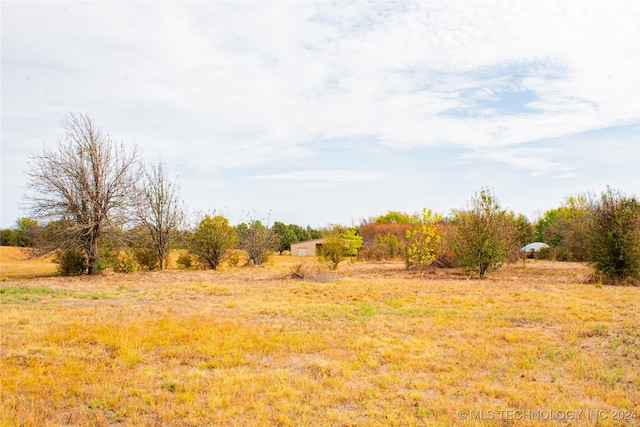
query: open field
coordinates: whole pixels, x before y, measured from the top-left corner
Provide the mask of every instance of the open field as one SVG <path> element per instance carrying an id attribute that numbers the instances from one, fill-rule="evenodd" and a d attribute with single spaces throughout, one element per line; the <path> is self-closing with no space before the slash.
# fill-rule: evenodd
<path id="1" fill-rule="evenodd" d="M 35 258 L 29 257 L 29 250 L 24 248 L 9 247 L 5 246 L 0 246 L 0 279 L 5 280 L 9 278 L 32 278 L 42 276 L 50 276 L 57 273 L 57 264 L 51 263 L 52 257 L 51 256 Z"/>
<path id="2" fill-rule="evenodd" d="M 322 270 L 301 281 L 287 277 L 294 258 L 280 257 L 264 268 L 239 268 L 222 271 L 145 273 L 66 278 L 56 277 L 14 278 L 5 274 L 0 286 L 1 376 L 1 426 L 92 425 L 147 425 L 170 426 L 234 425 L 334 426 L 387 425 L 431 426 L 462 425 L 640 425 L 637 414 L 640 395 L 640 289 L 636 287 L 600 287 L 586 283 L 590 271 L 580 264 L 540 262 L 508 266 L 485 280 L 468 279 L 458 272 L 439 272 L 421 278 L 404 271 L 402 263 L 341 265 L 339 273 Z M 552 414 L 566 419 L 549 421 L 549 411 L 582 411 Z M 308 260 L 310 271 L 315 270 L 315 260 Z"/>

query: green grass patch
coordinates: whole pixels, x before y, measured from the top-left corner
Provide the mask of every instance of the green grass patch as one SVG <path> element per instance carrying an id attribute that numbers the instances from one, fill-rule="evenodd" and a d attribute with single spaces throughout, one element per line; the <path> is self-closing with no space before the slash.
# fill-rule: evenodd
<path id="1" fill-rule="evenodd" d="M 112 298 L 115 294 L 112 292 L 98 292 L 78 293 L 70 290 L 60 289 L 55 289 L 40 287 L 16 286 L 2 286 L 0 289 L 0 304 L 31 303 L 36 303 L 46 298 L 69 297 L 81 299 L 89 299 L 98 300 Z"/>
<path id="2" fill-rule="evenodd" d="M 363 316 L 370 317 L 375 315 L 377 311 L 375 305 L 369 303 L 365 303 L 365 304 L 360 305 L 357 310 L 358 314 Z"/>
<path id="3" fill-rule="evenodd" d="M 38 302 L 44 298 L 50 297 L 67 296 L 72 295 L 72 291 L 37 287 L 15 286 L 4 286 L 0 288 L 0 303 L 4 304 L 11 303 L 18 303 L 22 302 L 31 303 Z"/>

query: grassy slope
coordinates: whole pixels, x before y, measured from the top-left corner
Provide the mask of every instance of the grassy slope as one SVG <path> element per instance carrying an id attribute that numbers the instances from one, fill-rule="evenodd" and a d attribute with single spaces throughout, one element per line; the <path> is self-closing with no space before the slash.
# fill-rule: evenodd
<path id="1" fill-rule="evenodd" d="M 285 278 L 288 268 L 283 258 L 267 268 L 211 272 L 172 272 L 75 278 L 46 278 L 2 283 L 0 298 L 1 322 L 1 425 L 296 425 L 495 425 L 497 421 L 459 421 L 458 410 L 589 410 L 636 409 L 640 398 L 640 288 L 603 287 L 584 284 L 588 273 L 580 264 L 529 263 L 526 268 L 508 266 L 486 281 L 470 280 L 448 273 L 419 278 L 404 272 L 399 264 L 341 266 L 341 275 L 325 273 L 313 280 L 297 281 Z M 509 425 L 550 425 L 543 421 L 505 421 Z M 599 425 L 621 425 L 608 418 Z M 589 425 L 584 414 L 578 425 Z"/>
<path id="2" fill-rule="evenodd" d="M 39 257 L 36 258 L 32 257 L 29 249 L 4 246 L 0 246 L 0 279 L 5 280 L 12 278 L 32 278 L 40 276 L 49 276 L 57 274 L 57 265 L 51 262 L 51 256 Z"/>

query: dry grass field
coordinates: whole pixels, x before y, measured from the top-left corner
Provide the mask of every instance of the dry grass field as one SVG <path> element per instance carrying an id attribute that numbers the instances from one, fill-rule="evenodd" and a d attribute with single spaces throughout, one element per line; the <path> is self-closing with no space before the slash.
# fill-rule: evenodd
<path id="1" fill-rule="evenodd" d="M 2 246 L 0 249 L 0 279 L 11 278 L 32 278 L 42 276 L 50 276 L 56 274 L 57 270 L 57 265 L 52 262 L 52 256 L 35 258 L 31 257 L 28 249 Z"/>
<path id="2" fill-rule="evenodd" d="M 640 287 L 601 287 L 586 283 L 590 272 L 580 264 L 541 262 L 507 266 L 485 280 L 470 279 L 459 272 L 439 272 L 419 277 L 404 271 L 402 263 L 341 265 L 338 273 L 318 269 L 314 260 L 307 260 L 309 277 L 301 281 L 287 277 L 296 258 L 278 257 L 266 267 L 189 272 L 175 271 L 89 277 L 36 277 L 49 268 L 13 266 L 3 254 L 0 289 L 1 335 L 0 374 L 0 426 L 94 425 L 99 426 L 196 426 L 217 425 L 250 426 L 404 426 L 497 425 L 520 426 L 581 425 L 637 426 L 640 395 Z"/>

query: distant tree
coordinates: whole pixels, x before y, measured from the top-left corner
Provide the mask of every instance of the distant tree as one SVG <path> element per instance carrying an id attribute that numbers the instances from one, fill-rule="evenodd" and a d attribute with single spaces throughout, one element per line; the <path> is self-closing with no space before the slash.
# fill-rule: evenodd
<path id="1" fill-rule="evenodd" d="M 411 229 L 406 232 L 407 245 L 406 264 L 407 269 L 415 268 L 422 274 L 436 259 L 438 249 L 440 240 L 437 224 L 441 219 L 439 215 L 434 213 L 430 210 L 423 209 L 418 221 L 414 223 Z"/>
<path id="2" fill-rule="evenodd" d="M 412 223 L 379 222 L 375 219 L 371 220 L 366 220 L 359 226 L 359 233 L 362 237 L 363 243 L 360 253 L 362 258 L 376 260 L 392 259 L 406 256 L 406 232 L 412 227 Z"/>
<path id="3" fill-rule="evenodd" d="M 365 219 L 360 223 L 359 232 L 363 239 L 363 245 L 359 255 L 364 259 L 378 260 L 391 259 L 399 257 L 406 257 L 406 233 L 418 219 L 418 215 L 410 215 L 406 213 L 397 211 L 389 211 L 384 215 Z"/>
<path id="4" fill-rule="evenodd" d="M 410 215 L 406 213 L 395 211 L 388 211 L 387 214 L 379 216 L 375 218 L 374 222 L 378 224 L 411 224 L 415 223 L 418 219 L 415 215 Z"/>
<path id="5" fill-rule="evenodd" d="M 588 242 L 589 224 L 592 207 L 592 203 L 589 196 L 585 194 L 567 197 L 559 208 L 548 210 L 535 226 L 534 234 L 537 240 L 549 244 L 552 248 L 553 255 L 557 260 L 582 262 L 587 260 L 589 248 Z"/>
<path id="6" fill-rule="evenodd" d="M 341 228 L 338 226 L 333 226 L 324 236 L 324 241 L 319 249 L 318 256 L 319 260 L 330 265 L 333 269 L 337 269 L 340 262 L 343 261 L 346 256 L 346 252 L 344 242 L 341 235 Z"/>
<path id="7" fill-rule="evenodd" d="M 157 243 L 153 241 L 151 231 L 143 225 L 139 224 L 127 231 L 127 242 L 131 253 L 139 265 L 141 269 L 152 271 L 162 267 L 160 265 L 160 260 L 165 259 L 165 269 L 166 267 L 166 258 L 162 258 L 159 256 L 156 244 Z"/>
<path id="8" fill-rule="evenodd" d="M 246 251 L 249 257 L 249 261 L 254 265 L 259 266 L 263 264 L 270 257 L 274 250 L 278 248 L 279 242 L 278 236 L 271 226 L 264 225 L 259 219 L 251 218 L 247 224 L 240 224 L 237 229 L 239 238 L 240 248 Z"/>
<path id="9" fill-rule="evenodd" d="M 310 226 L 303 227 L 299 225 L 294 224 L 290 224 L 285 227 L 295 234 L 295 242 L 289 242 L 292 243 L 304 241 L 316 239 L 322 237 L 323 234 L 321 230 L 315 229 Z M 278 232 L 275 222 L 273 229 Z M 287 239 L 292 239 L 294 236 L 288 236 Z M 285 249 L 290 251 L 290 246 L 289 249 Z"/>
<path id="10" fill-rule="evenodd" d="M 353 259 L 353 257 L 358 255 L 358 251 L 362 244 L 362 238 L 359 234 L 359 231 L 357 227 L 348 227 L 342 229 L 341 234 L 342 240 L 343 238 L 346 254 L 346 255 Z"/>
<path id="11" fill-rule="evenodd" d="M 14 236 L 15 232 L 16 231 L 9 228 L 5 229 L 0 229 L 0 246 L 13 246 L 12 243 L 15 240 Z"/>
<path id="12" fill-rule="evenodd" d="M 322 233 L 320 230 L 310 227 L 312 226 L 307 225 L 307 226 L 303 231 L 303 235 L 301 236 L 296 230 L 296 235 L 298 236 L 299 240 L 300 241 L 317 239 L 322 237 Z"/>
<path id="13" fill-rule="evenodd" d="M 530 221 L 525 215 L 521 214 L 517 215 L 513 214 L 511 215 L 515 231 L 515 238 L 517 243 L 521 247 L 533 242 L 533 229 L 532 225 Z"/>
<path id="14" fill-rule="evenodd" d="M 559 213 L 558 209 L 549 209 L 535 222 L 533 229 L 533 240 L 536 241 L 543 242 L 551 246 L 558 246 L 562 241 L 562 236 L 559 232 L 559 227 L 555 226 L 559 218 Z"/>
<path id="15" fill-rule="evenodd" d="M 33 246 L 37 238 L 37 233 L 39 232 L 40 228 L 37 221 L 33 219 L 24 217 L 16 220 L 16 225 L 18 233 L 18 241 L 16 246 L 29 247 Z"/>
<path id="16" fill-rule="evenodd" d="M 515 245 L 513 247 L 513 252 L 510 259 L 514 261 L 521 257 L 524 263 L 528 255 L 521 250 L 523 246 L 533 242 L 533 228 L 531 223 L 525 215 L 521 214 L 516 215 L 514 212 L 508 212 L 507 215 L 508 220 L 512 223 L 514 234 Z"/>
<path id="17" fill-rule="evenodd" d="M 277 234 L 279 242 L 278 251 L 280 252 L 287 251 L 291 251 L 291 244 L 299 241 L 297 234 L 293 225 L 285 225 L 284 223 L 276 221 L 273 226 L 273 231 Z"/>
<path id="18" fill-rule="evenodd" d="M 325 240 L 322 244 L 318 256 L 321 261 L 330 265 L 332 269 L 337 269 L 339 264 L 346 258 L 356 256 L 358 250 L 362 245 L 362 238 L 358 234 L 357 228 L 353 227 L 345 228 L 334 224 L 323 236 Z"/>
<path id="19" fill-rule="evenodd" d="M 615 282 L 631 278 L 640 278 L 640 202 L 634 197 L 627 197 L 607 187 L 607 192 L 603 192 L 593 211 L 593 219 L 590 229 L 590 242 L 589 262 L 592 267 L 607 280 Z"/>
<path id="20" fill-rule="evenodd" d="M 201 261 L 212 269 L 217 270 L 221 263 L 225 261 L 237 246 L 238 240 L 235 229 L 230 225 L 228 219 L 220 215 L 211 216 L 207 214 L 200 222 L 193 234 L 191 247 L 192 251 Z"/>
<path id="21" fill-rule="evenodd" d="M 440 238 L 436 254 L 436 258 L 434 262 L 434 266 L 441 268 L 453 268 L 459 265 L 454 249 L 455 236 L 457 232 L 457 226 L 452 222 L 451 218 L 442 218 L 437 224 L 437 231 Z"/>
<path id="22" fill-rule="evenodd" d="M 162 271 L 167 268 L 168 257 L 172 242 L 176 239 L 178 230 L 182 226 L 185 217 L 183 205 L 179 195 L 179 187 L 169 178 L 165 164 L 161 159 L 157 165 L 146 168 L 140 188 L 140 197 L 136 211 L 137 222 L 145 228 L 150 238 L 151 245 L 156 254 L 158 265 Z"/>
<path id="23" fill-rule="evenodd" d="M 102 132 L 87 115 L 69 113 L 61 122 L 67 136 L 65 142 L 59 142 L 56 151 L 45 149 L 32 156 L 26 173 L 29 192 L 24 196 L 34 217 L 59 220 L 59 227 L 52 229 L 55 234 L 49 236 L 49 249 L 81 249 L 87 258 L 87 274 L 96 274 L 99 260 L 99 244 L 110 224 L 127 221 L 132 203 L 136 198 L 136 185 L 141 175 L 137 147 L 128 152 L 123 145 L 118 146 L 113 143 L 108 135 Z"/>
<path id="24" fill-rule="evenodd" d="M 484 277 L 489 269 L 498 268 L 508 260 L 510 255 L 513 251 L 514 235 L 512 224 L 509 220 L 506 211 L 501 208 L 496 197 L 487 189 L 483 189 L 471 199 L 467 209 L 454 212 L 454 222 L 457 226 L 453 248 L 459 263 L 468 270 L 477 272 L 480 277 Z"/>
<path id="25" fill-rule="evenodd" d="M 15 227 L 11 229 L 5 229 L 1 230 L 2 236 L 0 237 L 2 246 L 31 247 L 35 244 L 38 234 L 41 230 L 41 228 L 36 220 L 29 218 L 19 218 L 15 223 Z"/>

